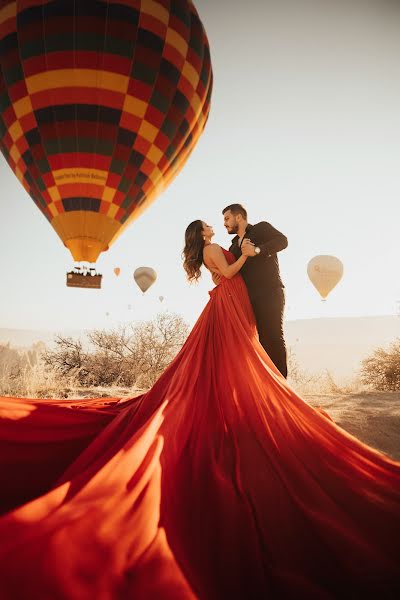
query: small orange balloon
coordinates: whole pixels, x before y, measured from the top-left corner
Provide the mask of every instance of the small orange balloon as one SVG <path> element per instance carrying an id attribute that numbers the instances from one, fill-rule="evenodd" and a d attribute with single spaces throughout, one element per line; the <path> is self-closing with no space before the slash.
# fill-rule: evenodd
<path id="1" fill-rule="evenodd" d="M 120 275 L 121 269 L 119 267 L 115 267 L 117 268 L 114 268 L 114 272 L 117 277 Z"/>

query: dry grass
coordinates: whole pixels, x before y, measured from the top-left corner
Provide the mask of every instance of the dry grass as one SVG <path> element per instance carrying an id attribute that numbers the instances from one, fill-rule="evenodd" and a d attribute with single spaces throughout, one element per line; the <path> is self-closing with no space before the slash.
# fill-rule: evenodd
<path id="1" fill-rule="evenodd" d="M 74 387 L 74 382 L 72 378 L 64 379 L 57 372 L 45 370 L 42 365 L 36 365 L 33 367 L 26 367 L 15 373 L 10 373 L 4 369 L 0 376 L 0 392 L 2 395 L 34 398 L 67 398 L 69 393 Z"/>
<path id="2" fill-rule="evenodd" d="M 360 393 L 369 390 L 368 386 L 362 383 L 358 374 L 352 377 L 342 378 L 337 378 L 328 370 L 315 373 L 311 373 L 307 371 L 298 371 L 292 372 L 289 370 L 288 380 L 291 386 L 295 388 L 297 392 L 303 395 L 314 394 Z"/>
<path id="3" fill-rule="evenodd" d="M 79 380 L 77 374 L 75 374 L 64 377 L 54 370 L 46 368 L 41 363 L 31 368 L 27 367 L 20 371 L 18 374 L 10 375 L 9 371 L 5 370 L 0 374 L 0 395 L 27 398 L 79 399 L 87 398 L 104 397 L 120 398 L 129 396 L 144 391 L 134 388 L 119 387 L 117 382 L 109 386 L 84 387 L 79 384 Z"/>

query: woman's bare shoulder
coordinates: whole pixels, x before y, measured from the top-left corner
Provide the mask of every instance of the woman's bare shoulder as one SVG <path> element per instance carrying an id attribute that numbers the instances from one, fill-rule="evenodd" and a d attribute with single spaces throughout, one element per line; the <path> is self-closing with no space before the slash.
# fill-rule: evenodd
<path id="1" fill-rule="evenodd" d="M 218 244 L 214 243 L 211 243 L 204 247 L 203 252 L 209 254 L 215 254 L 215 253 L 220 251 L 221 249 L 221 248 Z"/>

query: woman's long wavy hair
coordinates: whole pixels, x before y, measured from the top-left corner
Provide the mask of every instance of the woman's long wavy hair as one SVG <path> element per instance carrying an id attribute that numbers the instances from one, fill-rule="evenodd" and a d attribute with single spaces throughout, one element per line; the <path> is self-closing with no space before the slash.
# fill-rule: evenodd
<path id="1" fill-rule="evenodd" d="M 201 267 L 203 263 L 203 251 L 204 247 L 203 230 L 203 221 L 197 220 L 189 224 L 185 232 L 185 246 L 182 254 L 183 260 L 184 258 L 183 266 L 186 272 L 189 282 L 197 282 L 201 275 Z"/>

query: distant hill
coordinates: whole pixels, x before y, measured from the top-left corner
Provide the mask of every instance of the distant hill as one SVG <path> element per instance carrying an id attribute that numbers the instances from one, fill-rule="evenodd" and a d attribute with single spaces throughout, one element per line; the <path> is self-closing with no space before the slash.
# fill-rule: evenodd
<path id="1" fill-rule="evenodd" d="M 301 367 L 311 372 L 316 372 L 328 369 L 334 376 L 343 378 L 350 377 L 359 369 L 362 359 L 369 355 L 377 346 L 386 346 L 400 336 L 400 318 L 395 316 L 372 316 L 374 317 L 342 318 L 327 318 L 287 321 L 285 327 L 287 344 L 295 354 Z M 85 330 L 48 331 L 13 329 L 0 329 L 0 343 L 9 343 L 12 347 L 27 348 L 40 341 L 49 346 L 53 343 L 55 333 L 61 333 L 74 337 L 84 336 Z"/>
<path id="2" fill-rule="evenodd" d="M 362 359 L 366 357 L 376 348 L 380 346 L 387 346 L 400 336 L 400 318 L 395 316 L 373 316 L 371 317 L 345 318 L 328 318 L 288 321 L 285 326 L 287 345 L 291 347 L 296 356 L 301 367 L 313 372 L 327 369 L 337 376 L 342 377 L 349 377 L 360 368 Z"/>
<path id="3" fill-rule="evenodd" d="M 42 342 L 49 346 L 53 345 L 55 334 L 60 333 L 73 337 L 83 336 L 85 332 L 82 330 L 70 330 L 72 331 L 64 330 L 51 331 L 41 330 L 32 330 L 14 329 L 0 328 L 0 344 L 5 344 L 9 343 L 12 347 L 23 349 L 29 348 L 35 343 Z"/>

